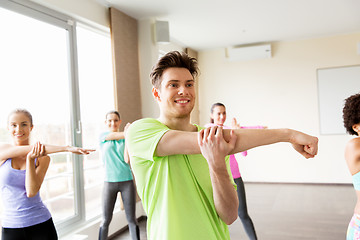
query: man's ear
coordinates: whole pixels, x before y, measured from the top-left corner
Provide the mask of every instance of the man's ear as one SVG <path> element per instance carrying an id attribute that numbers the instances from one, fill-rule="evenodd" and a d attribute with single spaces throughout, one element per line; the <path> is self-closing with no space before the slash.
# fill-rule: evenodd
<path id="1" fill-rule="evenodd" d="M 155 99 L 159 101 L 161 101 L 160 96 L 160 92 L 157 88 L 153 87 L 152 89 L 152 93 Z"/>

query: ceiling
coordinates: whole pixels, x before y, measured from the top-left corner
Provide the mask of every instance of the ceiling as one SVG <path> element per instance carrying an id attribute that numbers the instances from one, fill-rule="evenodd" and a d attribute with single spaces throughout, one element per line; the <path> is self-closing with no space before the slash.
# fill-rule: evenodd
<path id="1" fill-rule="evenodd" d="M 360 33 L 360 0 L 241 0 L 182 0 L 178 1 L 168 0 L 96 0 L 110 7 L 114 7 L 130 16 L 139 20 L 144 19 L 155 19 L 169 22 L 171 40 L 185 46 L 197 50 L 201 50 L 264 42 L 287 41 L 323 37 L 352 33 Z"/>

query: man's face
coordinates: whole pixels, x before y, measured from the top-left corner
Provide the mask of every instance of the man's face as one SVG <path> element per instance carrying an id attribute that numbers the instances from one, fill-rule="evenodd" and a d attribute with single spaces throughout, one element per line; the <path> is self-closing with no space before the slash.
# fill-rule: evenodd
<path id="1" fill-rule="evenodd" d="M 153 93 L 156 99 L 159 103 L 160 108 L 162 113 L 164 113 L 167 117 L 171 117 L 180 118 L 189 116 L 194 106 L 195 102 L 195 93 L 194 80 L 192 76 L 189 71 L 185 68 L 167 68 L 163 73 L 161 78 L 161 82 L 160 89 L 153 88 Z"/>

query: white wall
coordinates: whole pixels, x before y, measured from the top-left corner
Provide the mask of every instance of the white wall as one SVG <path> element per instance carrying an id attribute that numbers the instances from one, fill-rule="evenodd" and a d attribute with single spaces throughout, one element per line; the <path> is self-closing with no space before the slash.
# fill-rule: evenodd
<path id="1" fill-rule="evenodd" d="M 146 19 L 138 21 L 139 43 L 139 55 L 140 77 L 141 96 L 142 112 L 142 117 L 156 117 L 159 115 L 159 111 L 157 105 L 152 96 L 151 88 L 151 84 L 149 78 L 149 74 L 152 68 L 153 64 L 157 61 L 158 57 L 158 49 L 156 44 L 154 43 L 153 38 L 152 26 L 155 20 L 151 19 Z"/>
<path id="2" fill-rule="evenodd" d="M 289 143 L 281 143 L 249 150 L 247 157 L 239 160 L 240 170 L 245 181 L 264 182 L 300 182 L 323 183 L 350 183 L 351 181 L 343 156 L 345 144 L 351 137 L 344 135 L 320 135 L 316 69 L 321 68 L 344 66 L 360 64 L 360 57 L 357 53 L 356 47 L 360 39 L 360 33 L 354 34 L 317 39 L 287 42 L 272 43 L 273 58 L 249 61 L 229 62 L 225 57 L 225 49 L 220 49 L 204 51 L 199 53 L 199 60 L 201 73 L 199 84 L 200 121 L 202 125 L 209 121 L 209 110 L 213 102 L 222 102 L 227 106 L 228 122 L 233 117 L 237 117 L 241 125 L 264 125 L 270 128 L 280 128 L 284 127 L 296 129 L 319 137 L 319 154 L 315 159 L 307 160 L 292 149 Z"/>
<path id="3" fill-rule="evenodd" d="M 152 87 L 149 75 L 153 66 L 157 61 L 159 57 L 159 51 L 166 52 L 174 50 L 182 51 L 183 49 L 178 43 L 156 44 L 154 40 L 154 32 L 153 25 L 156 19 L 144 19 L 138 21 L 139 41 L 139 53 L 140 75 L 141 98 L 142 108 L 142 117 L 148 117 L 157 118 L 159 115 L 159 108 L 155 100 L 152 95 Z"/>

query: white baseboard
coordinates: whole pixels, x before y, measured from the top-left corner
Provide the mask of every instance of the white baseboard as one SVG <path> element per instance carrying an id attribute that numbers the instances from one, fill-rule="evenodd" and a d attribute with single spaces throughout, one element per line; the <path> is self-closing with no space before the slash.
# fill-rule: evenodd
<path id="1" fill-rule="evenodd" d="M 101 220 L 100 216 L 98 220 L 92 221 L 88 224 L 86 224 L 82 227 L 72 232 L 65 234 L 67 235 L 60 236 L 59 240 L 97 240 L 98 238 L 99 228 Z M 109 227 L 109 231 L 108 235 L 110 236 L 128 225 L 124 210 L 120 210 L 115 212 L 114 213 L 114 214 L 111 222 Z M 146 215 L 141 203 L 141 201 L 138 201 L 136 205 L 136 217 L 139 218 Z"/>

